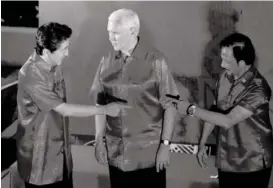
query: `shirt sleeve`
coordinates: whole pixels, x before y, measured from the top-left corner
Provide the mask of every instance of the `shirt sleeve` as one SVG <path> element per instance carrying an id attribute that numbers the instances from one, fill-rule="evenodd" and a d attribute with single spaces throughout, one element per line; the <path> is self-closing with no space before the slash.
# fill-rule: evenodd
<path id="1" fill-rule="evenodd" d="M 101 84 L 100 77 L 102 66 L 102 64 L 104 60 L 104 57 L 103 57 L 100 63 L 98 68 L 97 69 L 94 79 L 89 92 L 89 95 L 94 103 L 100 105 L 104 105 L 106 104 L 106 100 L 104 96 L 102 82 Z"/>
<path id="2" fill-rule="evenodd" d="M 60 98 L 57 93 L 53 91 L 53 81 L 51 84 L 50 81 L 45 81 L 47 80 L 46 78 L 42 76 L 41 72 L 38 72 L 38 70 L 34 71 L 32 71 L 27 74 L 29 75 L 26 80 L 25 89 L 26 91 L 30 96 L 34 102 L 38 107 L 42 111 L 48 112 L 64 102 L 63 99 Z"/>
<path id="3" fill-rule="evenodd" d="M 256 113 L 259 108 L 263 105 L 267 103 L 269 103 L 269 98 L 266 94 L 262 87 L 255 87 L 247 92 L 247 93 L 237 105 L 238 105 L 254 113 Z"/>
<path id="4" fill-rule="evenodd" d="M 166 59 L 162 59 L 160 60 L 156 60 L 156 66 L 159 83 L 159 94 L 160 94 L 159 98 L 160 102 L 164 109 L 165 109 L 169 108 L 172 104 L 173 103 L 167 100 L 166 99 L 166 94 L 175 95 L 175 96 L 179 95 L 172 73 L 167 64 Z"/>

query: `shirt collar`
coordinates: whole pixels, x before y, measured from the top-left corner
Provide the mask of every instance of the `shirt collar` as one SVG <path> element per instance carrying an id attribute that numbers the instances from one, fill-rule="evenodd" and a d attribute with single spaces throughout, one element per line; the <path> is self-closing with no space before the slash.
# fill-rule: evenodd
<path id="1" fill-rule="evenodd" d="M 226 75 L 228 80 L 235 85 L 239 83 L 240 83 L 245 86 L 249 84 L 248 83 L 252 80 L 253 80 L 254 76 L 256 75 L 257 69 L 253 66 L 252 66 L 239 78 L 240 79 L 234 80 L 234 76 L 232 75 Z"/>

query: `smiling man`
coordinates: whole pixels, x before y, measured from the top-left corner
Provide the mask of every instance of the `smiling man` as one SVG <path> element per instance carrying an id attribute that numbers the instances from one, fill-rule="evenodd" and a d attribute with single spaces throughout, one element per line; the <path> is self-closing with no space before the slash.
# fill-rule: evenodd
<path id="1" fill-rule="evenodd" d="M 271 97 L 271 90 L 267 82 L 254 66 L 255 58 L 255 49 L 250 39 L 246 36 L 240 33 L 233 33 L 221 41 L 221 55 L 222 61 L 221 65 L 225 70 L 221 75 L 217 84 L 215 105 L 211 111 L 205 110 L 198 107 L 185 101 L 178 101 L 171 99 L 170 100 L 178 102 L 178 110 L 180 113 L 195 116 L 205 121 L 205 125 L 200 143 L 200 149 L 198 155 L 198 161 L 202 167 L 206 167 L 202 158 L 206 155 L 205 144 L 209 135 L 215 126 L 219 126 L 217 146 L 216 165 L 219 170 L 219 188 L 235 188 L 248 187 L 267 188 L 268 186 L 273 160 L 273 149 L 272 126 L 269 115 L 269 101 Z"/>
<path id="2" fill-rule="evenodd" d="M 68 55 L 68 51 L 72 30 L 68 26 L 53 22 L 49 22 L 39 27 L 36 36 L 36 46 L 34 52 L 22 67 L 19 72 L 17 101 L 18 105 L 18 117 L 19 121 L 17 131 L 17 156 L 18 170 L 21 177 L 25 182 L 25 188 L 32 188 L 38 187 L 49 188 L 58 188 L 62 187 L 69 188 L 73 187 L 72 178 L 72 161 L 70 141 L 69 142 L 68 116 L 81 117 L 91 116 L 97 114 L 104 115 L 117 116 L 123 108 L 129 108 L 129 106 L 112 103 L 101 107 L 95 106 L 79 105 L 66 103 L 65 84 L 59 65 L 63 64 L 63 59 Z"/>

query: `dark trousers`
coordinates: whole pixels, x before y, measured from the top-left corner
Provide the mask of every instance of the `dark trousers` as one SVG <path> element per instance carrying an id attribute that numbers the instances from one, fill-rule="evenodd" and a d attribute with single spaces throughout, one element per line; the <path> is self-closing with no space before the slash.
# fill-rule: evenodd
<path id="1" fill-rule="evenodd" d="M 63 180 L 61 181 L 55 182 L 51 184 L 40 185 L 36 185 L 25 182 L 25 188 L 73 188 L 73 175 L 71 171 L 71 173 L 68 177 L 68 174 L 66 162 L 66 159 L 64 155 L 64 165 L 63 176 Z"/>
<path id="2" fill-rule="evenodd" d="M 128 188 L 132 187 L 145 188 L 149 188 L 153 187 L 158 188 L 166 188 L 166 171 L 165 169 L 157 173 L 156 171 L 156 167 L 141 169 L 138 170 L 125 172 L 115 167 L 111 166 L 109 166 L 111 188 Z"/>
<path id="3" fill-rule="evenodd" d="M 268 186 L 270 178 L 272 168 L 267 168 L 262 170 L 253 172 L 243 173 L 229 172 L 225 172 L 220 170 L 218 171 L 219 179 L 219 188 L 245 188 L 249 187 L 254 188 L 268 188 Z"/>

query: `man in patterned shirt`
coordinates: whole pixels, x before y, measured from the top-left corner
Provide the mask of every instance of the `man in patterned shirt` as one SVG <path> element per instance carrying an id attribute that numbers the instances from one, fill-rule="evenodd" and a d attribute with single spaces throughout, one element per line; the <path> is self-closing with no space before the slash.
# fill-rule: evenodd
<path id="1" fill-rule="evenodd" d="M 25 182 L 25 188 L 46 187 L 44 188 L 62 187 L 67 188 L 72 187 L 72 163 L 71 148 L 69 139 L 68 116 L 83 117 L 91 116 L 97 114 L 115 116 L 119 114 L 121 109 L 129 107 L 113 103 L 100 107 L 83 105 L 79 105 L 66 103 L 66 98 L 64 80 L 59 67 L 68 53 L 69 42 L 72 31 L 68 26 L 52 22 L 43 25 L 39 27 L 36 36 L 36 47 L 34 52 L 22 67 L 19 72 L 18 92 L 17 97 L 19 122 L 16 135 L 17 139 L 17 154 L 18 170 L 21 177 Z"/>
<path id="2" fill-rule="evenodd" d="M 205 144 L 209 135 L 212 131 L 214 126 L 218 126 L 216 163 L 219 173 L 219 188 L 238 188 L 247 187 L 268 188 L 269 181 L 273 162 L 273 149 L 272 126 L 269 114 L 269 101 L 271 97 L 271 90 L 267 82 L 254 66 L 255 58 L 255 49 L 250 39 L 246 36 L 240 33 L 233 33 L 222 40 L 220 44 L 221 48 L 221 56 L 222 60 L 221 65 L 225 70 L 220 76 L 216 88 L 216 97 L 215 104 L 210 111 L 202 109 L 185 101 L 178 102 L 178 111 L 183 114 L 193 115 L 205 121 L 205 125 L 199 147 L 198 160 L 202 167 L 206 167 L 203 159 L 206 154 L 205 148 Z"/>

